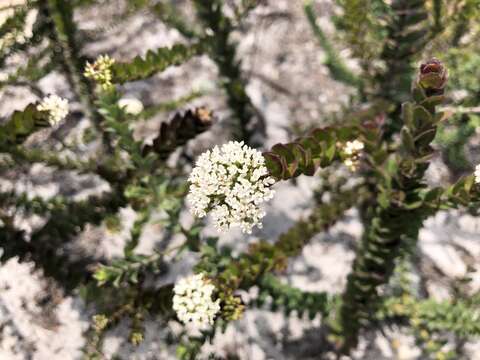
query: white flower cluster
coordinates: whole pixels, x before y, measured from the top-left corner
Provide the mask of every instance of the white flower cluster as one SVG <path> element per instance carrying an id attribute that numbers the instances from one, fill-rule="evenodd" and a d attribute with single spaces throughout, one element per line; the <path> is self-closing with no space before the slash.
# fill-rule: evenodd
<path id="1" fill-rule="evenodd" d="M 475 183 L 480 184 L 480 164 L 476 166 L 475 169 L 474 175 L 475 179 Z"/>
<path id="2" fill-rule="evenodd" d="M 33 26 L 36 20 L 37 16 L 37 10 L 32 10 L 27 12 L 23 28 L 17 28 L 13 30 L 2 35 L 0 39 L 0 50 L 6 49 L 12 45 L 17 42 L 23 44 L 29 39 L 33 36 Z M 23 6 L 27 5 L 27 1 L 23 0 L 21 1 L 14 1 L 9 4 L 7 3 L 5 7 L 2 7 L 3 3 L 4 2 L 0 1 L 0 26 L 2 26 L 6 23 L 8 19 L 15 15 L 15 7 L 21 8 Z"/>
<path id="3" fill-rule="evenodd" d="M 142 112 L 144 108 L 143 103 L 139 100 L 135 98 L 121 98 L 118 102 L 118 106 L 124 109 L 125 113 L 133 115 L 137 115 L 141 113 Z"/>
<path id="4" fill-rule="evenodd" d="M 113 74 L 112 76 L 111 66 L 115 63 L 115 59 L 110 58 L 108 55 L 100 55 L 92 65 L 88 61 L 85 67 L 84 77 L 90 78 L 99 83 L 104 90 L 108 89 L 112 86 L 112 82 Z"/>
<path id="5" fill-rule="evenodd" d="M 178 281 L 174 286 L 173 309 L 176 313 L 179 320 L 186 324 L 190 322 L 197 326 L 202 327 L 213 324 L 214 319 L 216 315 L 220 310 L 220 299 L 214 301 L 212 297 L 216 287 L 208 281 L 203 274 L 201 274 L 192 275 Z"/>
<path id="6" fill-rule="evenodd" d="M 216 146 L 213 150 L 208 150 L 200 156 L 189 178 L 191 184 L 188 199 L 191 205 L 191 212 L 198 217 L 205 217 L 207 212 L 211 212 L 215 227 L 222 233 L 233 226 L 239 226 L 244 233 L 251 233 L 253 226 L 261 227 L 261 219 L 266 215 L 259 205 L 273 197 L 275 191 L 270 188 L 276 181 L 268 175 L 268 170 L 265 165 L 265 159 L 260 152 L 247 146 L 242 142 L 235 142 L 231 141 L 220 148 Z"/>
<path id="7" fill-rule="evenodd" d="M 343 149 L 344 153 L 345 153 L 346 157 L 344 160 L 344 164 L 352 171 L 356 171 L 357 168 L 359 163 L 359 156 L 360 152 L 364 149 L 364 143 L 358 140 L 353 140 L 355 141 L 347 141 Z"/>
<path id="8" fill-rule="evenodd" d="M 45 111 L 49 113 L 48 120 L 53 127 L 55 125 L 66 117 L 69 111 L 68 100 L 61 98 L 56 95 L 50 95 L 43 98 L 41 102 L 37 106 L 37 111 Z"/>

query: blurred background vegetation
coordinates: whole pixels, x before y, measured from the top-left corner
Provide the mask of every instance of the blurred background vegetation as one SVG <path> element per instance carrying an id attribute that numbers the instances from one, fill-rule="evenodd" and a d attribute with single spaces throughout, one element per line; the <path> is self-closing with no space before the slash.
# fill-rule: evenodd
<path id="1" fill-rule="evenodd" d="M 320 126 L 366 122 L 379 129 L 385 145 L 394 149 L 402 126 L 402 103 L 408 101 L 420 61 L 433 56 L 442 60 L 449 72 L 444 113 L 434 143 L 439 155 L 431 160 L 447 173 L 427 180 L 441 186 L 470 174 L 480 159 L 477 129 L 480 121 L 480 2 L 476 0 L 364 0 L 301 1 L 281 6 L 268 0 L 113 0 L 35 0 L 0 2 L 0 180 L 0 242 L 2 264 L 14 259 L 33 264 L 64 296 L 79 295 L 87 305 L 90 322 L 81 356 L 91 359 L 105 359 L 104 335 L 126 320 L 129 328 L 122 336 L 136 346 L 143 343 L 146 319 L 155 318 L 167 329 L 163 343 L 181 359 L 221 357 L 214 351 L 201 351 L 203 345 L 250 306 L 325 317 L 324 352 L 333 351 L 335 342 L 327 334 L 335 322 L 328 318 L 340 307 L 338 295 L 330 292 L 304 292 L 283 282 L 273 273 L 284 273 L 289 257 L 297 257 L 309 240 L 332 226 L 352 206 L 361 202 L 360 217 L 367 222 L 374 178 L 368 171 L 360 174 L 367 186 L 349 183 L 352 176 L 337 164 L 319 173 L 309 217 L 300 220 L 282 234 L 259 233 L 260 242 L 240 249 L 205 234 L 205 224 L 185 217 L 184 197 L 188 190 L 187 176 L 198 153 L 212 145 L 235 139 L 265 151 L 277 141 L 292 139 Z M 438 302 L 419 291 L 408 276 L 415 272 L 415 243 L 395 259 L 396 269 L 380 306 L 375 312 L 373 326 L 398 324 L 410 327 L 423 359 L 467 359 L 463 347 L 469 337 L 479 334 L 478 299 L 455 285 L 454 301 Z M 177 329 L 171 307 L 171 283 L 190 266 L 175 267 L 179 259 L 192 255 L 197 269 L 222 280 L 223 315 L 214 329 L 193 336 L 185 329 Z M 296 79 L 280 73 L 292 64 L 276 53 L 269 72 L 263 70 L 268 57 L 255 60 L 256 51 L 283 46 L 260 41 L 245 49 L 254 28 L 273 27 L 285 20 L 291 28 L 301 23 L 315 42 L 315 47 L 285 47 L 311 65 Z M 52 128 L 31 105 L 52 91 L 70 100 L 71 112 L 62 124 Z M 86 63 L 93 64 L 102 53 L 112 57 L 112 87 L 103 88 L 84 75 Z M 287 123 L 276 124 L 275 111 L 267 111 L 262 96 L 274 93 L 275 102 L 288 104 Z M 316 93 L 304 95 L 303 82 L 321 92 L 328 86 L 333 94 L 321 104 Z M 143 103 L 140 111 L 131 113 L 120 100 L 133 97 Z M 247 290 L 256 287 L 259 295 L 246 305 L 236 290 Z M 121 234 L 123 242 L 113 243 L 114 251 L 103 251 L 101 243 Z M 329 80 L 312 86 L 307 80 L 324 70 Z M 271 90 L 260 95 L 251 90 L 256 80 Z M 149 250 L 137 251 L 143 235 L 151 237 Z M 209 73 L 209 79 L 194 83 L 194 75 Z M 41 189 L 51 179 L 60 191 Z M 85 236 L 94 229 L 102 229 L 102 236 Z M 34 172 L 39 163 L 49 172 Z M 167 74 L 177 71 L 180 75 L 173 81 Z M 301 15 L 291 20 L 292 7 Z M 279 128 L 286 133 L 286 139 L 276 135 Z M 32 186 L 21 185 L 26 177 Z M 130 358 L 119 351 L 117 358 Z M 344 101 L 333 101 L 342 94 Z M 154 32 L 160 27 L 163 35 Z"/>

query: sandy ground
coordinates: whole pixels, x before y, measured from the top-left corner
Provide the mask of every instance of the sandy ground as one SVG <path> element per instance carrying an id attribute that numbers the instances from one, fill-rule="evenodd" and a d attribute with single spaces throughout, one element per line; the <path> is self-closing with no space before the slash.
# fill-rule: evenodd
<path id="1" fill-rule="evenodd" d="M 323 55 L 316 43 L 302 12 L 301 1 L 274 0 L 252 12 L 242 32 L 236 33 L 245 71 L 249 79 L 248 93 L 267 121 L 268 137 L 266 147 L 292 137 L 288 129 L 294 125 L 300 127 L 321 124 L 324 115 L 341 108 L 348 100 L 348 90 L 328 78 L 327 70 L 322 64 Z M 11 259 L 0 267 L 0 359 L 66 360 L 81 359 L 85 333 L 92 312 L 77 296 L 66 296 L 30 264 Z M 320 319 L 309 320 L 253 309 L 247 311 L 243 319 L 234 323 L 208 349 L 222 355 L 233 353 L 246 360 L 329 358 L 318 341 Z M 428 220 L 420 235 L 418 268 L 428 274 L 427 287 L 432 296 L 441 299 L 449 296 L 448 281 L 465 275 L 469 263 L 477 270 L 480 256 L 480 220 L 457 212 L 443 212 Z M 305 290 L 326 290 L 339 293 L 343 288 L 354 255 L 352 248 L 363 230 L 353 210 L 327 234 L 320 235 L 305 248 L 301 256 L 292 260 L 285 281 Z M 160 46 L 169 45 L 182 39 L 178 33 L 157 22 L 151 15 L 143 13 L 128 19 L 127 26 L 115 24 L 115 12 L 119 8 L 108 3 L 97 12 L 77 14 L 81 29 L 89 31 L 96 42 L 85 49 L 92 56 L 105 52 L 126 59 Z M 149 104 L 187 94 L 193 88 L 209 89 L 210 93 L 192 104 L 209 104 L 224 119 L 228 112 L 223 94 L 216 85 L 216 68 L 207 57 L 200 57 L 183 66 L 170 69 L 146 81 L 133 83 L 125 87 L 125 92 Z M 240 248 L 257 238 L 273 239 L 302 216 L 307 215 L 315 179 L 300 179 L 297 185 L 283 184 L 277 186 L 277 195 L 269 208 L 263 229 L 248 238 L 234 231 L 220 239 L 225 243 L 234 243 Z M 11 180 L 0 179 L 0 187 L 5 190 L 14 185 L 21 190 L 47 197 L 60 193 L 79 197 L 106 189 L 106 184 L 94 179 L 63 174 L 59 176 L 39 165 L 16 177 L 15 185 Z M 164 346 L 165 333 L 161 322 L 147 318 L 145 340 L 138 348 L 126 343 L 127 326 L 122 324 L 108 333 L 103 347 L 108 360 L 116 356 L 122 359 L 174 359 L 172 351 Z M 412 336 L 405 329 L 393 328 L 381 333 L 367 333 L 353 358 L 370 360 L 393 359 L 412 360 L 421 358 Z M 122 213 L 123 231 L 114 236 L 103 228 L 88 228 L 78 241 L 78 246 L 110 258 L 119 255 L 134 218 L 134 212 L 125 208 Z M 24 88 L 11 88 L 2 93 L 0 99 L 0 115 L 7 115 L 36 98 Z M 61 75 L 54 73 L 41 81 L 40 88 L 45 92 L 56 92 L 67 97 L 72 97 Z M 194 145 L 198 150 L 226 138 L 221 121 L 207 134 L 201 136 Z M 154 246 L 156 227 L 151 224 L 142 236 L 138 251 L 148 253 Z M 332 9 L 330 0 L 317 1 L 321 23 L 327 30 L 331 28 L 328 18 Z M 137 130 L 137 136 L 147 136 L 166 116 L 161 115 Z M 445 166 L 437 159 L 428 175 L 436 181 L 445 177 Z M 189 271 L 193 260 L 186 258 L 170 272 L 173 277 Z M 465 347 L 469 350 L 468 359 L 480 359 L 480 344 L 470 343 Z M 43 219 L 30 219 L 19 224 L 27 230 L 40 225 Z M 480 274 L 474 273 L 471 289 L 479 289 Z M 70 136 L 75 137 L 86 124 L 80 120 Z M 101 25 L 105 30 L 95 35 L 92 31 Z M 32 141 L 43 141 L 41 134 Z M 62 128 L 54 134 L 61 136 Z"/>

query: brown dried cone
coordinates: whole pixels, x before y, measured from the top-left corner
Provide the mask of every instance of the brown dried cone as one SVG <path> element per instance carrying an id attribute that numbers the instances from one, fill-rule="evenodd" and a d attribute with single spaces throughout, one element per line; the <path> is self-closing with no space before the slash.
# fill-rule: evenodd
<path id="1" fill-rule="evenodd" d="M 170 122 L 161 124 L 158 135 L 153 141 L 152 145 L 147 145 L 143 148 L 142 152 L 144 156 L 152 152 L 158 153 L 160 160 L 166 160 L 170 154 L 176 150 L 177 148 L 186 144 L 190 140 L 209 129 L 213 122 L 213 112 L 205 107 L 200 107 L 193 110 L 189 110 L 183 114 L 177 113 Z"/>

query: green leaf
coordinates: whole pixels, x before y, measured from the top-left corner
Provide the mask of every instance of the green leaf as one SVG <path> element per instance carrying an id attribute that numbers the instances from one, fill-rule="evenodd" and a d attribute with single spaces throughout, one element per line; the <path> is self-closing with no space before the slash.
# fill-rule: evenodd
<path id="1" fill-rule="evenodd" d="M 416 144 L 419 148 L 422 148 L 427 146 L 432 143 L 435 137 L 437 132 L 436 128 L 430 128 L 416 136 L 414 140 Z"/>
<path id="2" fill-rule="evenodd" d="M 424 128 L 432 125 L 433 123 L 433 118 L 431 114 L 422 106 L 415 106 L 413 110 L 413 114 L 414 122 L 415 129 L 424 129 Z"/>
<path id="3" fill-rule="evenodd" d="M 30 135 L 39 130 L 51 126 L 47 120 L 48 115 L 46 112 L 37 110 L 37 103 L 29 104 L 29 105 L 22 111 L 15 111 L 4 125 L 0 126 L 0 148 L 6 148 L 13 145 L 18 145 L 24 142 Z"/>
<path id="4" fill-rule="evenodd" d="M 404 124 L 409 128 L 412 128 L 414 125 L 414 119 L 413 112 L 414 106 L 411 102 L 407 102 L 402 105 L 402 116 Z"/>
<path id="5" fill-rule="evenodd" d="M 411 153 L 415 153 L 416 151 L 415 143 L 412 135 L 410 131 L 407 127 L 403 127 L 401 131 L 401 133 L 402 143 L 406 150 Z"/>
<path id="6" fill-rule="evenodd" d="M 193 57 L 199 55 L 204 52 L 204 47 L 202 43 L 198 43 L 189 46 L 181 44 L 177 44 L 171 47 L 163 47 L 158 49 L 154 52 L 149 50 L 144 58 L 138 56 L 129 62 L 122 62 L 114 63 L 111 68 L 113 75 L 113 82 L 122 84 L 126 82 L 140 80 L 150 77 L 155 74 L 163 71 L 169 67 L 181 65 Z"/>

